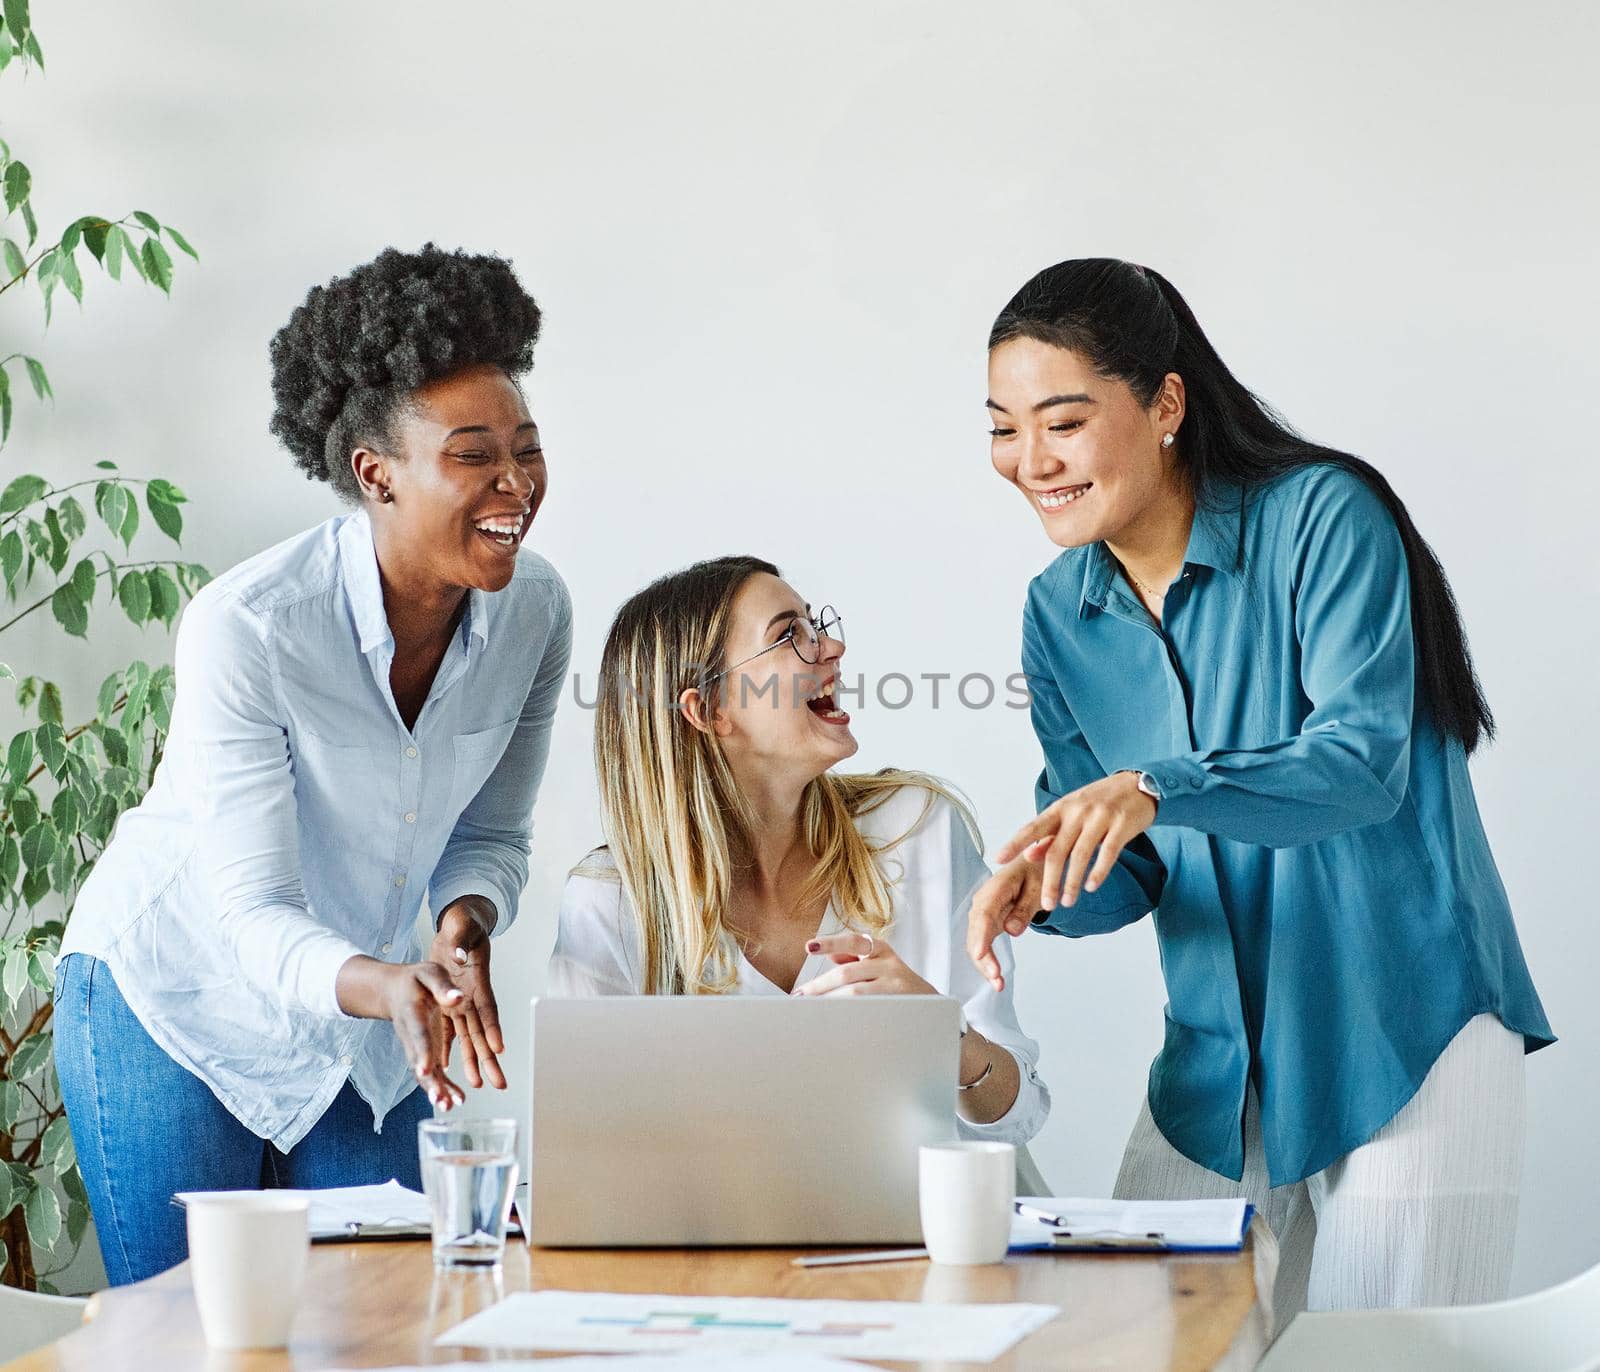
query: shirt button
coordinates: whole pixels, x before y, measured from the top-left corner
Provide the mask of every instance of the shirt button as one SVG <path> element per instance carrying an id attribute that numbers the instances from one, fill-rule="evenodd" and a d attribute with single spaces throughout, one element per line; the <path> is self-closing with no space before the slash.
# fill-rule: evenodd
<path id="1" fill-rule="evenodd" d="M 418 751 L 415 746 L 408 746 L 405 751 L 405 755 L 409 758 L 414 758 L 418 756 Z"/>
<path id="2" fill-rule="evenodd" d="M 406 878 L 402 875 L 396 877 L 394 880 L 394 886 L 397 888 L 403 888 L 406 883 Z"/>
<path id="3" fill-rule="evenodd" d="M 414 812 L 409 812 L 404 815 L 405 822 L 409 824 L 415 823 L 417 817 Z"/>
<path id="4" fill-rule="evenodd" d="M 389 953 L 392 948 L 392 944 L 386 941 L 381 947 L 381 952 L 385 954 Z"/>
<path id="5" fill-rule="evenodd" d="M 1196 790 L 1201 789 L 1203 782 L 1201 778 L 1191 778 L 1188 783 L 1189 787 Z"/>
<path id="6" fill-rule="evenodd" d="M 348 1067 L 353 1065 L 353 1057 L 348 1054 L 341 1056 L 340 1062 L 345 1066 Z"/>

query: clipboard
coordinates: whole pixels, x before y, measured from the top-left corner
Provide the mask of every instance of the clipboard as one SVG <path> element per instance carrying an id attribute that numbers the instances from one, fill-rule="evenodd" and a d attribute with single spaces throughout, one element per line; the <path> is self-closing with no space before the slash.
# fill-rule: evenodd
<path id="1" fill-rule="evenodd" d="M 1205 1254 L 1240 1252 L 1256 1210 L 1247 1202 L 1165 1202 L 1117 1203 L 1028 1198 L 1070 1223 L 1057 1226 L 1019 1216 L 1014 1222 L 1009 1252 Z M 1102 1227 L 1105 1214 L 1114 1207 L 1141 1219 L 1140 1227 Z M 1072 1223 L 1075 1214 L 1082 1217 L 1080 1223 Z M 1235 1207 L 1221 1215 L 1222 1206 Z"/>

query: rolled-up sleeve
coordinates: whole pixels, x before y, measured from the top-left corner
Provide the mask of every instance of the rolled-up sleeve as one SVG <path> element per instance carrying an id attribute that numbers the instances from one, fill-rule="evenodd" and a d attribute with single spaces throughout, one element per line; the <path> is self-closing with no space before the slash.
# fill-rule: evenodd
<path id="1" fill-rule="evenodd" d="M 527 881 L 533 809 L 548 759 L 554 719 L 571 658 L 571 599 L 564 584 L 557 579 L 547 644 L 507 746 L 486 781 L 462 811 L 435 868 L 429 886 L 430 907 L 435 921 L 452 902 L 468 895 L 484 896 L 494 903 L 498 916 L 495 933 L 502 933 L 514 921 L 522 889 Z"/>
<path id="2" fill-rule="evenodd" d="M 1041 812 L 1064 795 L 1104 778 L 1105 772 L 1090 748 L 1061 691 L 1039 640 L 1031 596 L 1023 625 L 1023 668 L 1029 692 L 1032 724 L 1044 752 L 1045 765 L 1035 784 L 1035 810 Z M 1125 846 L 1107 879 L 1094 891 L 1081 891 L 1074 906 L 1057 906 L 1048 919 L 1035 926 L 1045 932 L 1075 937 L 1114 931 L 1142 918 L 1159 904 L 1167 872 L 1152 842 L 1141 834 Z"/>
<path id="3" fill-rule="evenodd" d="M 220 589 L 197 597 L 180 621 L 175 648 L 175 669 L 184 729 L 182 739 L 200 786 L 193 804 L 196 858 L 215 901 L 217 928 L 246 979 L 275 999 L 285 994 L 303 1009 L 322 1016 L 344 1017 L 335 990 L 339 968 L 363 950 L 310 914 L 302 882 L 293 771 L 271 649 L 264 626 L 250 610 Z"/>
<path id="4" fill-rule="evenodd" d="M 958 1117 L 958 1130 L 963 1137 L 1025 1144 L 1041 1130 L 1050 1112 L 1051 1095 L 1038 1071 L 1039 1045 L 1020 1027 L 1013 1000 L 1015 970 L 1010 938 L 997 939 L 996 954 L 1001 964 L 1005 989 L 997 993 L 964 953 L 969 908 L 977 891 L 992 874 L 956 810 L 950 809 L 951 894 L 951 984 L 948 994 L 961 1001 L 967 1022 L 987 1039 L 1011 1054 L 1019 1069 L 1019 1088 L 1015 1099 L 1006 1113 L 992 1122 L 977 1123 Z"/>
<path id="5" fill-rule="evenodd" d="M 1401 805 L 1408 785 L 1414 690 L 1414 654 L 1407 557 L 1397 526 L 1378 495 L 1354 475 L 1332 471 L 1307 488 L 1294 527 L 1294 627 L 1300 650 L 1299 681 L 1312 708 L 1295 735 L 1249 750 L 1194 752 L 1145 764 L 1162 795 L 1155 824 L 1187 827 L 1228 839 L 1278 848 L 1305 844 L 1391 817 Z"/>

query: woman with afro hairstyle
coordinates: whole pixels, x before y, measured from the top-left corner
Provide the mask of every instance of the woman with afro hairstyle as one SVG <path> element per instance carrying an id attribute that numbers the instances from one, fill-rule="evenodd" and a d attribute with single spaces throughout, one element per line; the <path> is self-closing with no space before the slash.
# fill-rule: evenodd
<path id="1" fill-rule="evenodd" d="M 570 598 L 558 573 L 522 542 L 546 492 L 546 462 L 518 378 L 529 370 L 542 316 L 503 259 L 428 246 L 415 254 L 393 250 L 311 292 L 271 343 L 275 407 L 270 426 L 308 477 L 327 482 L 355 508 L 238 565 L 196 595 L 177 632 L 176 696 L 167 748 L 145 802 L 126 815 L 78 900 L 56 979 L 56 1053 L 62 1093 L 111 1282 L 139 1281 L 185 1258 L 184 1218 L 169 1198 L 185 1190 L 346 1186 L 397 1179 L 420 1186 L 415 1124 L 463 1098 L 446 1071 L 452 1041 L 461 1039 L 466 1081 L 503 1088 L 502 1041 L 489 974 L 489 937 L 510 925 L 527 872 L 530 821 L 570 650 Z M 425 896 L 436 931 L 425 950 L 414 930 Z"/>

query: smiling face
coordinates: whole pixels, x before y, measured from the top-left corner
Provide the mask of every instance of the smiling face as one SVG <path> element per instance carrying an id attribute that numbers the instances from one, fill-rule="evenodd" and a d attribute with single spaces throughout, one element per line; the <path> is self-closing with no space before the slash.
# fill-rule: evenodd
<path id="1" fill-rule="evenodd" d="M 992 349 L 989 359 L 987 408 L 993 424 L 991 458 L 997 472 L 1021 491 L 1038 516 L 1049 539 L 1063 548 L 1103 541 L 1115 542 L 1168 492 L 1176 470 L 1175 448 L 1162 448 L 1163 436 L 1177 431 L 1183 412 L 1182 379 L 1170 373 L 1151 406 L 1143 406 L 1127 383 L 1103 377 L 1078 353 L 1026 337 L 1015 337 Z"/>
<path id="2" fill-rule="evenodd" d="M 749 576 L 733 599 L 725 661 L 744 664 L 727 673 L 720 692 L 717 731 L 732 763 L 782 770 L 807 781 L 854 754 L 859 746 L 850 730 L 850 716 L 835 706 L 833 694 L 845 645 L 827 634 L 819 639 L 814 666 L 803 661 L 789 642 L 772 648 L 798 623 L 801 647 L 810 652 L 803 628 L 815 611 L 782 579 L 760 571 Z"/>
<path id="3" fill-rule="evenodd" d="M 498 591 L 511 582 L 518 550 L 546 491 L 547 473 L 538 431 L 517 384 L 497 365 L 471 367 L 418 388 L 393 419 L 396 457 L 357 448 L 351 460 L 385 544 L 408 565 L 426 569 L 431 580 L 446 586 Z"/>

